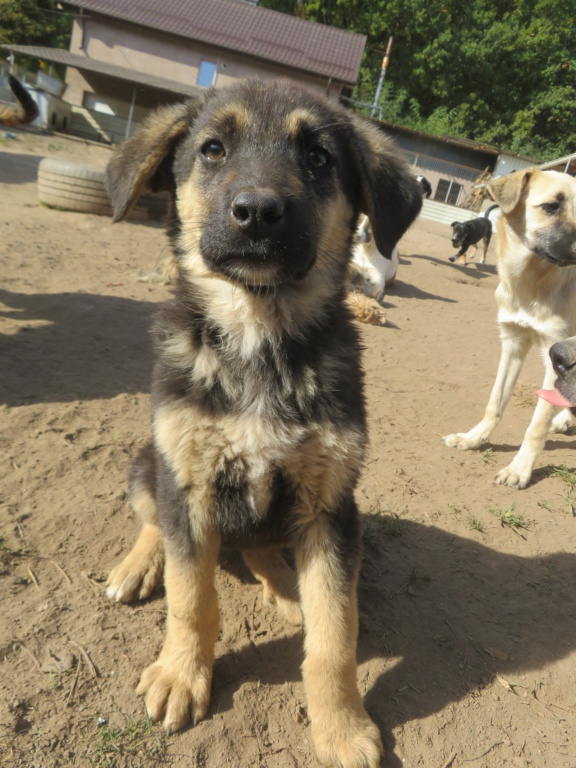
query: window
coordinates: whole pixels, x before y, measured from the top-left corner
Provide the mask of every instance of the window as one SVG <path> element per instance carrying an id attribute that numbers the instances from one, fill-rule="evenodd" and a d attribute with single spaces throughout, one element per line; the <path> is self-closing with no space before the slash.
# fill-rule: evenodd
<path id="1" fill-rule="evenodd" d="M 440 179 L 437 186 L 434 198 L 436 200 L 454 205 L 457 204 L 463 185 L 459 184 L 453 180 L 444 179 Z"/>
<path id="2" fill-rule="evenodd" d="M 203 87 L 210 87 L 214 82 L 217 68 L 217 64 L 213 62 L 202 60 L 200 66 L 198 77 L 197 84 Z"/>

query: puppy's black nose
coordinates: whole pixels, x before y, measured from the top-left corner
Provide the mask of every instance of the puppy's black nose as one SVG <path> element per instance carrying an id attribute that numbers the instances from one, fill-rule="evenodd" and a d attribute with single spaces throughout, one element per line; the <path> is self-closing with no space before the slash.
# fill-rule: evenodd
<path id="1" fill-rule="evenodd" d="M 570 342 L 576 341 L 576 339 L 572 339 L 567 342 L 558 342 L 551 347 L 549 352 L 553 367 L 558 376 L 562 377 L 572 368 L 576 365 L 576 345 Z"/>
<path id="2" fill-rule="evenodd" d="M 284 220 L 284 203 L 281 197 L 273 190 L 265 189 L 249 189 L 241 191 L 234 199 L 231 208 L 231 217 L 234 223 L 243 234 L 255 241 L 271 234 Z"/>

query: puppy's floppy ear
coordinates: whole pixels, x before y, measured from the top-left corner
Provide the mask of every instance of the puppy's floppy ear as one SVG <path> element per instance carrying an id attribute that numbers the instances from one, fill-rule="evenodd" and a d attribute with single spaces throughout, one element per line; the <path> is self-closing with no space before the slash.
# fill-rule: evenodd
<path id="1" fill-rule="evenodd" d="M 194 98 L 180 104 L 160 108 L 148 115 L 142 124 L 130 138 L 121 144 L 108 164 L 106 171 L 106 182 L 113 208 L 113 222 L 121 221 L 128 216 L 144 188 L 157 192 L 169 188 L 170 171 L 162 166 L 177 141 L 184 136 L 202 107 L 204 98 Z"/>
<path id="2" fill-rule="evenodd" d="M 387 258 L 391 258 L 394 247 L 419 213 L 422 206 L 422 193 L 420 185 L 410 171 L 408 165 L 400 157 L 400 149 L 374 125 L 365 119 L 352 114 L 352 123 L 356 141 L 355 151 L 362 182 L 362 191 L 361 210 L 368 215 L 378 250 Z"/>
<path id="3" fill-rule="evenodd" d="M 449 225 L 452 227 L 456 226 L 459 222 L 455 222 L 457 221 L 453 222 Z"/>
<path id="4" fill-rule="evenodd" d="M 520 171 L 491 180 L 487 185 L 486 190 L 489 195 L 500 207 L 504 214 L 510 213 L 518 204 L 525 188 L 528 183 L 531 176 L 536 169 L 531 168 L 521 172 Z"/>

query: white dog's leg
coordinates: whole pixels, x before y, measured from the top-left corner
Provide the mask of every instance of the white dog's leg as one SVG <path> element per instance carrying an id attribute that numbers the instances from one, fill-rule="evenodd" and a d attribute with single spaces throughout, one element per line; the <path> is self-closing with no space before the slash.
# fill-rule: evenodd
<path id="1" fill-rule="evenodd" d="M 474 449 L 479 447 L 488 440 L 489 436 L 500 421 L 506 405 L 512 393 L 523 363 L 531 344 L 529 333 L 523 329 L 514 326 L 512 331 L 505 332 L 502 328 L 502 352 L 496 378 L 484 416 L 481 422 L 468 432 L 448 435 L 441 439 L 446 445 L 464 450 Z"/>
<path id="2" fill-rule="evenodd" d="M 535 461 L 544 448 L 546 437 L 550 430 L 556 408 L 544 400 L 539 398 L 533 417 L 527 430 L 522 444 L 511 464 L 500 471 L 495 478 L 497 483 L 519 489 L 525 488 L 529 483 Z M 542 389 L 549 389 L 553 388 L 556 375 L 550 363 L 546 363 L 546 372 Z"/>

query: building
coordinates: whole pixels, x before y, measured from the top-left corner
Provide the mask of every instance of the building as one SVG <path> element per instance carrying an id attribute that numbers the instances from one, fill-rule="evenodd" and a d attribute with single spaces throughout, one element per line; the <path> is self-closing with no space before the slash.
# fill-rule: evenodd
<path id="1" fill-rule="evenodd" d="M 473 187 L 486 178 L 502 175 L 538 164 L 538 160 L 469 140 L 446 136 L 440 137 L 382 121 L 377 124 L 389 135 L 391 135 L 404 152 L 416 175 L 424 175 L 430 182 L 433 190 L 432 199 L 444 203 L 476 209 L 480 204 L 480 200 L 476 201 L 478 206 L 472 205 Z"/>
<path id="2" fill-rule="evenodd" d="M 221 88 L 243 78 L 276 79 L 282 77 L 292 78 L 309 88 L 333 98 L 351 94 L 356 82 L 366 40 L 364 36 L 255 6 L 242 0 L 141 0 L 137 3 L 124 0 L 67 0 L 64 5 L 74 13 L 69 51 L 31 46 L 7 45 L 1 46 L 10 52 L 66 66 L 64 101 L 73 106 L 70 131 L 115 142 L 125 138 L 151 108 L 196 94 L 210 86 Z"/>

